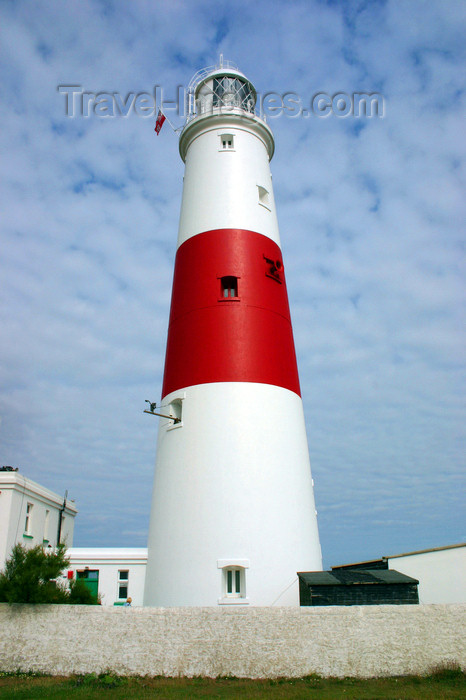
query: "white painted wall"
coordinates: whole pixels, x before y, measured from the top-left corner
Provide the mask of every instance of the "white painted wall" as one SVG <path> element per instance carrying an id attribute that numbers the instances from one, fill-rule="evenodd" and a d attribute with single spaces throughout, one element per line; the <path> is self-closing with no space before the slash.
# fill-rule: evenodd
<path id="1" fill-rule="evenodd" d="M 456 546 L 399 555 L 392 557 L 387 557 L 389 569 L 393 569 L 419 580 L 419 602 L 423 604 L 446 603 L 466 603 L 466 543 Z"/>
<path id="2" fill-rule="evenodd" d="M 57 543 L 58 523 L 59 516 L 63 503 L 64 498 L 17 472 L 0 472 L 0 568 L 3 568 L 4 562 L 9 556 L 14 545 L 20 543 L 29 548 L 39 545 L 55 547 Z M 74 521 L 77 511 L 73 501 L 68 500 L 63 515 L 61 539 L 68 547 L 73 545 Z M 26 520 L 28 503 L 31 507 L 28 522 L 28 529 L 26 532 Z"/>
<path id="3" fill-rule="evenodd" d="M 254 231 L 270 238 L 280 246 L 280 241 L 270 168 L 267 141 L 273 143 L 273 138 L 269 127 L 257 117 L 226 114 L 222 116 L 199 116 L 185 128 L 180 140 L 182 152 L 189 146 L 187 151 L 178 239 L 178 246 L 192 236 L 202 232 L 223 228 L 235 228 Z M 233 134 L 235 148 L 225 150 L 221 149 L 221 135 L 226 133 Z M 264 187 L 269 193 L 267 208 L 260 204 L 258 186 Z"/>
<path id="4" fill-rule="evenodd" d="M 466 605 L 401 606 L 397 605 L 312 608 L 124 608 L 118 607 L 50 605 L 27 606 L 0 604 L 0 668 L 4 671 L 32 671 L 55 675 L 98 673 L 111 669 L 117 673 L 145 676 L 233 676 L 255 678 L 300 677 L 312 674 L 341 677 L 376 677 L 410 674 L 425 674 L 437 667 L 459 664 L 466 671 L 465 625 L 466 621 Z"/>
<path id="5" fill-rule="evenodd" d="M 145 576 L 147 557 L 147 549 L 143 548 L 72 548 L 67 552 L 71 562 L 69 568 L 73 573 L 73 578 L 76 578 L 76 572 L 86 568 L 99 571 L 99 577 L 98 592 L 103 606 L 112 606 L 117 602 L 124 602 L 118 596 L 119 571 L 128 570 L 128 596 L 132 598 L 132 606 L 139 606 L 143 605 Z M 64 578 L 67 578 L 66 571 Z"/>

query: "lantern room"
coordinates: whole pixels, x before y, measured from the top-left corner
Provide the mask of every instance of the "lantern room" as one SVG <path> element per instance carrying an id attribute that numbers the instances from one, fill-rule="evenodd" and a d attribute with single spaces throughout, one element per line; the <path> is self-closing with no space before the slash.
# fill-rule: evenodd
<path id="1" fill-rule="evenodd" d="M 194 103 L 190 104 L 190 116 L 212 114 L 217 112 L 242 110 L 253 115 L 257 96 L 255 88 L 239 70 L 229 62 L 225 66 L 221 60 L 220 66 L 202 71 L 194 76 L 190 86 L 190 91 L 194 98 Z"/>

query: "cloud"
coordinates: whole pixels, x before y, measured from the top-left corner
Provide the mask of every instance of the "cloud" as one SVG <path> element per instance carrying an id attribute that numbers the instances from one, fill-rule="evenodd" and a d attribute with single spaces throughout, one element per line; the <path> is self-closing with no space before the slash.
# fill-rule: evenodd
<path id="1" fill-rule="evenodd" d="M 91 92 L 151 92 L 157 84 L 173 97 L 197 70 L 216 61 L 220 53 L 239 64 L 261 93 L 295 91 L 307 105 L 316 92 L 381 92 L 385 100 L 385 118 L 269 118 L 277 142 L 272 167 L 326 565 L 460 541 L 464 531 L 459 496 L 464 465 L 464 205 L 465 149 L 463 140 L 465 7 L 457 2 L 291 3 L 240 2 L 226 9 L 217 3 L 28 3 L 21 1 L 2 5 L 3 43 L 0 56 L 5 83 L 0 105 L 2 120 L 2 305 L 2 399 L 0 433 L 4 462 L 58 492 L 68 489 L 79 509 L 75 545 L 145 546 L 155 451 L 156 421 L 142 413 L 145 398 L 156 400 L 160 392 L 183 171 L 175 136 L 167 124 L 159 138 L 153 134 L 153 120 L 135 117 L 107 119 L 65 117 L 65 99 L 56 86 L 76 84 Z"/>

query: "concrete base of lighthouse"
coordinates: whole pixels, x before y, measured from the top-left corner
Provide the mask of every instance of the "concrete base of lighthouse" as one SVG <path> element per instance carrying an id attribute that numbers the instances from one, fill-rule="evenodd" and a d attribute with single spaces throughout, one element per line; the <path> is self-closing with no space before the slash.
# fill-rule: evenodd
<path id="1" fill-rule="evenodd" d="M 301 397 L 290 390 L 270 385 L 240 382 L 202 384 L 174 392 L 164 398 L 163 404 L 182 419 L 177 423 L 164 419 L 160 421 L 150 528 L 145 593 L 145 606 L 299 605 L 297 571 L 322 570 L 321 554 Z"/>

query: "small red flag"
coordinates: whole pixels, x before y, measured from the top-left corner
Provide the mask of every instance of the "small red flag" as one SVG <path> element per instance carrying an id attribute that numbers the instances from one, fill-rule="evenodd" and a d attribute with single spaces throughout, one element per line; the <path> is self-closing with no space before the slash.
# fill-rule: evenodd
<path id="1" fill-rule="evenodd" d="M 166 118 L 164 114 L 163 114 L 161 110 L 159 110 L 155 126 L 155 131 L 157 135 L 159 134 L 164 122 Z"/>

